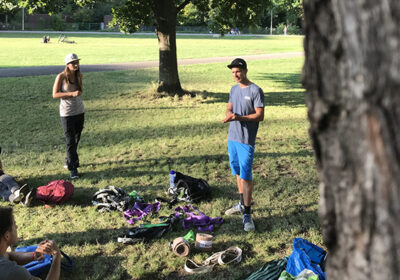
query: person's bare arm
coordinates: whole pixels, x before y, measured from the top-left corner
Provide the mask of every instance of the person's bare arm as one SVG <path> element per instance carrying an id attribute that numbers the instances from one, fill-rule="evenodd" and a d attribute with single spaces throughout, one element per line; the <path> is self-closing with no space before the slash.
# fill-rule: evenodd
<path id="1" fill-rule="evenodd" d="M 228 105 L 226 113 L 226 118 L 223 120 L 221 121 L 224 123 L 232 121 L 242 121 L 255 122 L 259 122 L 264 120 L 264 108 L 262 107 L 257 107 L 253 109 L 255 109 L 255 113 L 248 115 L 244 116 L 240 116 L 233 113 L 232 110 L 232 104 L 230 103 L 228 103 Z M 231 105 L 229 108 L 229 104 Z M 230 107 L 230 111 L 228 110 Z"/>
<path id="2" fill-rule="evenodd" d="M 61 92 L 61 88 L 63 76 L 63 74 L 59 73 L 57 76 L 53 86 L 53 90 L 52 94 L 53 98 L 66 98 L 75 97 L 81 95 L 82 92 L 77 90 L 78 91 L 66 92 Z"/>
<path id="3" fill-rule="evenodd" d="M 255 110 L 256 112 L 252 114 L 245 116 L 237 116 L 236 114 L 235 120 L 240 121 L 248 121 L 259 122 L 264 120 L 264 108 L 262 107 L 256 107 Z"/>
<path id="4" fill-rule="evenodd" d="M 46 280 L 59 280 L 60 276 L 61 264 L 61 253 L 58 251 L 57 253 L 53 255 L 53 260 L 50 269 L 46 278 Z"/>
<path id="5" fill-rule="evenodd" d="M 52 255 L 52 241 L 45 240 L 40 243 L 39 244 L 37 248 L 34 252 L 11 252 L 7 253 L 7 255 L 8 259 L 14 261 L 19 265 L 24 265 L 30 262 L 35 261 L 40 261 L 44 259 L 44 254 Z"/>
<path id="6" fill-rule="evenodd" d="M 231 102 L 228 102 L 226 111 L 225 115 L 226 117 L 221 121 L 224 123 L 231 121 L 232 119 L 235 115 L 232 110 L 233 108 L 233 106 Z"/>
<path id="7" fill-rule="evenodd" d="M 6 258 L 7 256 L 9 260 L 14 261 L 19 265 L 24 265 L 34 260 L 32 252 L 9 252 L 6 254 Z"/>

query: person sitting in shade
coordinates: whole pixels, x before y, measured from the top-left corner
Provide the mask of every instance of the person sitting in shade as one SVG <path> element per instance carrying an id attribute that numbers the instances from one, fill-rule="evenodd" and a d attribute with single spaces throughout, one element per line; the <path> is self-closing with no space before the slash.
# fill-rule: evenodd
<path id="1" fill-rule="evenodd" d="M 39 261 L 44 259 L 44 254 L 52 255 L 53 259 L 50 269 L 45 280 L 57 280 L 60 278 L 61 258 L 61 253 L 55 242 L 51 240 L 45 240 L 39 244 L 35 252 L 7 252 L 7 249 L 11 246 L 17 243 L 18 239 L 17 225 L 16 224 L 13 213 L 13 209 L 8 207 L 0 207 L 0 279 L 5 280 L 39 280 L 41 279 L 33 276 L 22 266 L 33 261 Z"/>

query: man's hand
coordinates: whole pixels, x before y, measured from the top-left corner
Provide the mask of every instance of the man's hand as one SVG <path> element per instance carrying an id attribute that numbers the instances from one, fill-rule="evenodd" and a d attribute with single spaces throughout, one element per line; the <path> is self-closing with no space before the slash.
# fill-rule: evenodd
<path id="1" fill-rule="evenodd" d="M 226 114 L 226 118 L 222 120 L 222 123 L 224 123 L 237 120 L 237 116 L 233 113 L 231 112 Z"/>
<path id="2" fill-rule="evenodd" d="M 40 243 L 35 251 L 33 256 L 34 260 L 40 261 L 44 259 L 44 254 L 55 256 L 55 255 L 59 255 L 60 253 L 59 249 L 54 241 L 50 240 L 45 240 Z"/>

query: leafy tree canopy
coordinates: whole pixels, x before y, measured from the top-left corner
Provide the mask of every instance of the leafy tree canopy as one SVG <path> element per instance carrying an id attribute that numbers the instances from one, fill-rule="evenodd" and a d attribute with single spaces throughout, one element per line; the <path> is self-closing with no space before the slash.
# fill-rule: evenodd
<path id="1" fill-rule="evenodd" d="M 258 24 L 265 8 L 269 6 L 271 1 L 283 2 L 284 1 L 301 1 L 298 0 L 207 0 L 171 0 L 174 5 L 174 11 L 177 15 L 177 23 L 184 23 L 188 25 L 202 25 L 207 24 L 212 31 L 223 33 L 233 27 L 243 28 L 253 24 Z M 114 18 L 113 24 L 118 25 L 121 30 L 125 32 L 132 33 L 136 31 L 143 25 L 150 25 L 155 23 L 154 19 L 155 15 L 155 1 L 151 0 L 68 0 L 5 0 L 1 2 L 0 9 L 10 10 L 20 7 L 25 7 L 29 13 L 40 10 L 44 10 L 48 13 L 60 13 L 72 2 L 83 7 L 92 7 L 97 3 L 106 3 L 112 6 Z"/>

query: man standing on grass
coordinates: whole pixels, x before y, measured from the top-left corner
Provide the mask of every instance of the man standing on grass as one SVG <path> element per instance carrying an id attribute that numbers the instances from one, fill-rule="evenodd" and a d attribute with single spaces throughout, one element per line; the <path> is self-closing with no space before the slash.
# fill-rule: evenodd
<path id="1" fill-rule="evenodd" d="M 46 280 L 57 280 L 60 278 L 61 254 L 55 242 L 47 240 L 40 243 L 35 252 L 7 252 L 8 247 L 17 243 L 18 238 L 17 227 L 14 217 L 12 208 L 4 207 L 0 207 L 0 280 L 23 280 L 40 279 L 31 275 L 22 265 L 26 264 L 33 261 L 40 261 L 44 258 L 44 254 L 50 254 L 54 257 L 49 271 Z"/>
<path id="2" fill-rule="evenodd" d="M 247 75 L 247 64 L 242 58 L 236 58 L 227 67 L 231 69 L 233 77 L 238 84 L 232 87 L 229 95 L 229 99 L 226 111 L 226 118 L 222 120 L 223 124 L 229 122 L 228 139 L 228 150 L 231 170 L 233 175 L 236 175 L 238 190 L 240 197 L 240 201 L 224 213 L 230 215 L 243 213 L 243 222 L 245 231 L 251 231 L 255 230 L 254 222 L 251 216 L 251 207 L 253 186 L 252 175 L 252 167 L 254 155 L 255 142 L 259 124 L 264 118 L 264 94 L 261 88 L 248 80 Z"/>

